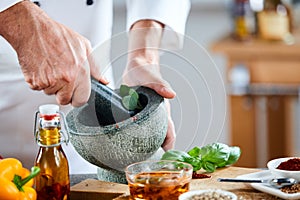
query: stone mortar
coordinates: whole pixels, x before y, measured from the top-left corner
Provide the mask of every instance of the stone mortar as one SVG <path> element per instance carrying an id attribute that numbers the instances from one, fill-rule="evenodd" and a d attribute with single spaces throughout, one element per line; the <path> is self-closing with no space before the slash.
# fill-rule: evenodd
<path id="1" fill-rule="evenodd" d="M 79 154 L 85 159 L 98 167 L 98 179 L 113 182 L 126 183 L 126 180 L 124 171 L 125 167 L 132 163 L 150 159 L 160 159 L 162 152 L 160 148 L 165 138 L 168 124 L 167 113 L 164 103 L 164 99 L 151 89 L 144 87 L 138 87 L 136 90 L 146 103 L 144 108 L 134 116 L 120 122 L 113 124 L 104 126 L 100 126 L 96 115 L 95 106 L 89 106 L 93 103 L 102 103 L 100 102 L 91 102 L 79 108 L 75 108 L 68 113 L 66 117 L 67 122 L 71 137 L 71 142 Z"/>

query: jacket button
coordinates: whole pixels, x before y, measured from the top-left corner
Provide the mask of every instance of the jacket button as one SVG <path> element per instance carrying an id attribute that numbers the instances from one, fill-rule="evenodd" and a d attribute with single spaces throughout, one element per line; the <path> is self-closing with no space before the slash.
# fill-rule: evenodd
<path id="1" fill-rule="evenodd" d="M 87 2 L 87 5 L 92 5 L 94 3 L 93 0 L 87 0 L 86 4 Z"/>
<path id="2" fill-rule="evenodd" d="M 40 7 L 41 5 L 39 1 L 34 1 L 33 3 Z"/>

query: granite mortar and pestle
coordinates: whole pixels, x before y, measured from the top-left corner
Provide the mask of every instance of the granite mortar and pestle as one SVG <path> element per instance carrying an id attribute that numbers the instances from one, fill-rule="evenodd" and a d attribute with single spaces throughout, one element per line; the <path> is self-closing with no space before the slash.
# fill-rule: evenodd
<path id="1" fill-rule="evenodd" d="M 90 98 L 87 103 L 81 107 L 75 108 L 68 113 L 66 117 L 68 127 L 71 137 L 71 142 L 77 151 L 84 159 L 98 167 L 97 174 L 99 180 L 122 183 L 126 183 L 125 168 L 131 163 L 152 159 L 157 160 L 161 158 L 163 151 L 161 147 L 166 135 L 168 123 L 167 112 L 164 103 L 164 98 L 157 94 L 154 90 L 142 86 L 134 88 L 139 95 L 139 98 L 143 108 L 140 110 L 129 111 L 123 107 L 119 93 L 119 90 L 113 90 L 93 79 L 91 82 L 92 89 Z"/>

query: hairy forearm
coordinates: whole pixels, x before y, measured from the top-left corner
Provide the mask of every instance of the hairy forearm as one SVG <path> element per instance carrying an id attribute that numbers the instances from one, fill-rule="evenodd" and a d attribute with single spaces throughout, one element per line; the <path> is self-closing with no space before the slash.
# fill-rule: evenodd
<path id="1" fill-rule="evenodd" d="M 146 57 L 147 60 L 152 63 L 158 63 L 159 55 L 159 49 L 161 41 L 164 25 L 156 21 L 150 20 L 142 20 L 137 22 L 132 26 L 132 27 L 129 34 L 129 54 L 128 56 L 129 60 L 136 58 L 140 56 Z"/>
<path id="2" fill-rule="evenodd" d="M 19 21 L 24 19 L 18 17 L 23 14 L 21 7 L 24 7 L 20 4 L 23 4 L 23 2 L 21 2 L 1 12 L 0 13 L 0 35 L 4 37 L 7 40 L 12 40 L 13 37 L 14 39 L 14 35 L 20 34 L 20 30 Z"/>
<path id="3" fill-rule="evenodd" d="M 103 81 L 102 77 L 98 67 L 90 59 L 92 49 L 89 41 L 79 34 L 65 26 L 53 20 L 41 9 L 33 3 L 29 1 L 22 1 L 1 12 L 0 15 L 0 33 L 12 46 L 17 52 L 18 58 L 25 80 L 33 90 L 42 90 L 49 95 L 55 94 L 58 103 L 64 105 L 70 103 L 74 106 L 80 106 L 87 102 L 90 94 L 90 78 L 91 74 L 96 80 Z"/>
<path id="4" fill-rule="evenodd" d="M 31 8 L 35 5 L 29 1 L 21 1 L 13 6 L 1 12 L 0 13 L 0 35 L 6 39 L 15 49 L 18 48 L 19 40 L 21 37 L 24 41 L 24 36 L 27 32 L 30 33 L 31 28 L 33 27 L 31 25 L 32 19 L 31 20 L 32 12 L 38 12 L 38 8 L 37 10 Z M 36 16 L 40 15 L 40 13 L 35 13 Z M 28 35 L 33 36 L 30 34 L 26 34 Z"/>
<path id="5" fill-rule="evenodd" d="M 12 43 L 16 43 L 18 42 L 13 42 L 14 40 L 18 40 L 18 36 L 20 36 L 22 29 L 25 31 L 21 25 L 24 20 L 28 20 L 26 12 L 27 12 L 27 4 L 30 2 L 21 1 L 23 2 L 18 3 L 2 12 L 0 12 L 0 35 L 5 38 L 8 42 Z"/>

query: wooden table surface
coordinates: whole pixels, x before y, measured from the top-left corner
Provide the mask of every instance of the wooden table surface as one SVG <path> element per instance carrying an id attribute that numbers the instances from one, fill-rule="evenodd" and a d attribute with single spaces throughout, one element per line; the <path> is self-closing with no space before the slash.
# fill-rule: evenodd
<path id="1" fill-rule="evenodd" d="M 233 178 L 240 175 L 257 172 L 261 170 L 258 169 L 248 168 L 232 167 L 229 167 L 220 169 L 215 172 L 210 174 L 211 176 L 210 178 L 200 179 L 192 179 L 190 186 L 190 190 L 209 189 L 221 189 L 229 191 L 235 193 L 238 197 L 239 200 L 264 199 L 264 200 L 275 199 L 280 199 L 276 197 L 259 191 L 252 188 L 249 184 L 245 183 L 228 183 L 218 182 L 217 179 L 221 177 L 226 178 Z M 88 200 L 92 199 L 111 200 L 129 200 L 129 193 L 128 186 L 124 184 L 110 183 L 92 179 L 89 179 L 71 187 L 71 200 Z"/>

